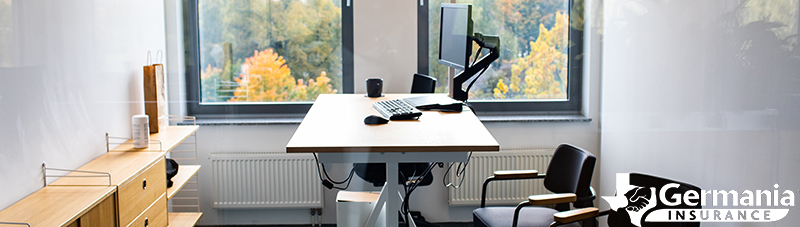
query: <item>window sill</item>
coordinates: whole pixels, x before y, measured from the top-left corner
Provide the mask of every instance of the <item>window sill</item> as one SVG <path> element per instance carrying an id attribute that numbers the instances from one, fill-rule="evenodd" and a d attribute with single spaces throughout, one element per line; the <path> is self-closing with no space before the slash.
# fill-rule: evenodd
<path id="1" fill-rule="evenodd" d="M 196 125 L 205 126 L 240 126 L 263 125 L 299 125 L 304 117 L 274 117 L 270 118 L 264 117 L 266 118 L 214 118 L 196 119 Z M 182 122 L 177 125 L 191 125 L 193 122 Z"/>
<path id="2" fill-rule="evenodd" d="M 593 119 L 580 115 L 540 115 L 528 114 L 506 115 L 497 114 L 493 115 L 481 115 L 477 118 L 484 123 L 499 123 L 522 122 L 591 122 Z M 299 125 L 302 121 L 304 117 L 266 117 L 262 118 L 215 118 L 197 119 L 196 125 L 207 126 L 239 126 L 262 125 Z M 177 125 L 191 125 L 191 122 L 182 122 Z"/>
<path id="3" fill-rule="evenodd" d="M 507 114 L 480 114 L 478 117 L 479 120 L 484 123 L 496 123 L 519 122 L 591 122 L 593 119 L 580 115 L 554 115 L 532 114 L 517 114 L 513 115 Z"/>

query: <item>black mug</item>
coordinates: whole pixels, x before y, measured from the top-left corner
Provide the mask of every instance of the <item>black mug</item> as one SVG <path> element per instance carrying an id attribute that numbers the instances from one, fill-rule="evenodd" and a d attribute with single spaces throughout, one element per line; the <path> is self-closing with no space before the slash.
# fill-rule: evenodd
<path id="1" fill-rule="evenodd" d="M 381 97 L 383 81 L 381 78 L 370 78 L 366 80 L 367 96 L 370 97 Z"/>

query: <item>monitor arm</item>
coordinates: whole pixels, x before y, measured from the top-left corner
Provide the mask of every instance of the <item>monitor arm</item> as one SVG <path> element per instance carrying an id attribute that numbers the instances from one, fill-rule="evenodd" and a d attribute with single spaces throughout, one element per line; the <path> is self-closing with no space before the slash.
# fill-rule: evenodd
<path id="1" fill-rule="evenodd" d="M 487 35 L 485 36 L 480 33 L 475 33 L 472 38 L 481 48 L 485 48 L 490 50 L 489 54 L 483 57 L 471 66 L 468 67 L 463 71 L 454 77 L 453 81 L 454 85 L 453 98 L 457 100 L 464 101 L 468 100 L 468 92 L 471 86 L 468 86 L 465 90 L 463 84 L 469 80 L 469 79 L 474 77 L 475 81 L 481 75 L 483 71 L 489 67 L 492 62 L 499 58 L 499 53 L 500 41 L 498 36 L 491 36 Z"/>

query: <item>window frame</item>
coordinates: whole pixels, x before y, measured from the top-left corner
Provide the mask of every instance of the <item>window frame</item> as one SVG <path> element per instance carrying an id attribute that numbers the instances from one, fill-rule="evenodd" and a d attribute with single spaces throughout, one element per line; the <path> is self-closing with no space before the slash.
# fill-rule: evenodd
<path id="1" fill-rule="evenodd" d="M 528 101 L 512 100 L 507 101 L 501 100 L 468 100 L 475 112 L 493 114 L 512 114 L 516 113 L 529 114 L 582 114 L 583 86 L 583 58 L 578 58 L 584 53 L 583 49 L 584 29 L 576 30 L 572 20 L 570 20 L 568 39 L 573 46 L 569 46 L 568 55 L 569 58 L 568 67 L 567 101 L 562 101 L 532 100 Z M 418 53 L 426 53 L 418 56 L 418 71 L 424 74 L 429 74 L 429 56 L 427 56 L 430 44 L 428 42 L 429 30 L 428 23 L 430 19 L 437 20 L 439 18 L 428 18 L 430 5 L 428 0 L 422 0 L 418 7 Z M 572 15 L 574 6 L 576 0 L 565 0 L 569 2 L 567 14 Z M 579 26 L 583 28 L 583 24 Z"/>
<path id="2" fill-rule="evenodd" d="M 186 75 L 186 106 L 188 115 L 215 116 L 305 114 L 310 108 L 314 101 L 296 102 L 252 103 L 209 103 L 201 105 L 199 21 L 198 0 L 184 0 L 184 39 Z M 515 100 L 511 101 L 497 100 L 469 100 L 476 113 L 501 114 L 582 114 L 583 86 L 583 58 L 577 58 L 584 53 L 583 48 L 584 33 L 583 29 L 577 30 L 570 19 L 568 39 L 573 45 L 569 47 L 567 101 L 525 101 Z M 353 10 L 352 0 L 341 0 L 342 15 L 342 94 L 354 94 Z M 417 7 L 417 14 L 418 54 L 417 61 L 417 72 L 425 74 L 429 74 L 429 46 L 428 39 L 429 33 L 428 20 L 437 18 L 428 18 L 429 0 L 421 0 Z M 565 0 L 569 2 L 568 13 L 572 16 L 575 0 Z"/>
<path id="3" fill-rule="evenodd" d="M 282 102 L 274 102 L 270 103 L 262 102 L 245 103 L 241 102 L 233 103 L 222 102 L 218 103 L 208 103 L 202 104 L 200 74 L 200 68 L 199 15 L 198 0 L 184 0 L 184 39 L 186 75 L 186 106 L 188 115 L 204 115 L 208 116 L 221 115 L 229 116 L 236 115 L 294 114 L 305 114 L 311 107 L 314 101 Z M 341 0 L 342 20 L 342 93 L 349 94 L 354 93 L 353 36 L 353 13 L 352 0 Z"/>

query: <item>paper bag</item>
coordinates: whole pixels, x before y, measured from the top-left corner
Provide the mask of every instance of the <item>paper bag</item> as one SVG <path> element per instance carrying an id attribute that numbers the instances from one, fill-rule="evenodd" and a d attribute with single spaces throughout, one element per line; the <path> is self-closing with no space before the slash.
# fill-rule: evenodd
<path id="1" fill-rule="evenodd" d="M 165 128 L 168 124 L 167 109 L 166 88 L 164 68 L 164 65 L 160 63 L 144 66 L 144 85 L 145 107 L 145 114 L 149 116 L 150 133 L 156 133 Z"/>

